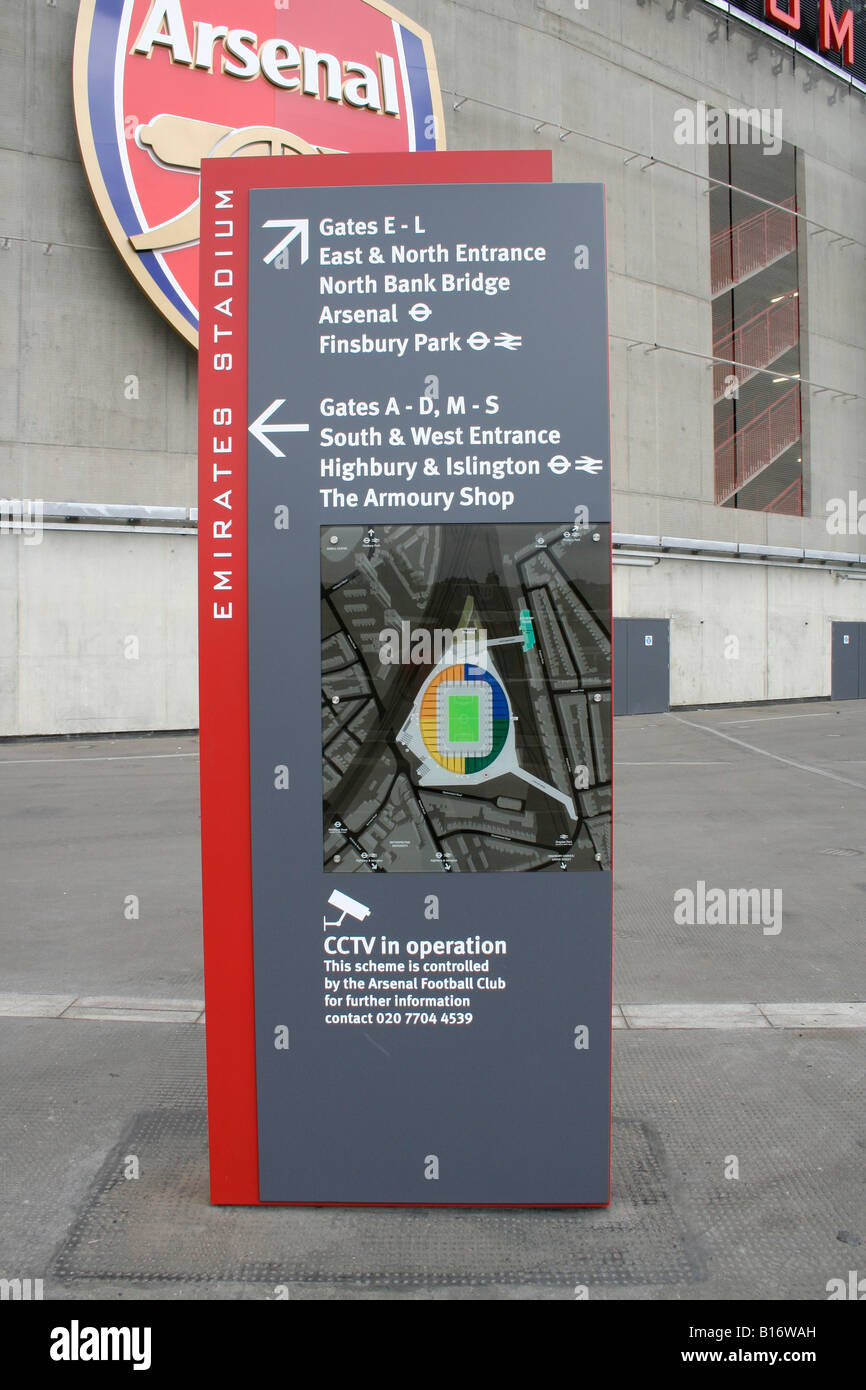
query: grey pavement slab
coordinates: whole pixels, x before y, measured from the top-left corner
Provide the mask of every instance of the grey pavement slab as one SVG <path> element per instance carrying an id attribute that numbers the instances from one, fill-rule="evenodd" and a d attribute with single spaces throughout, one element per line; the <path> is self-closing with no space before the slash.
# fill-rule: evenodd
<path id="1" fill-rule="evenodd" d="M 862 1076 L 866 1039 L 862 1031 L 618 1032 L 614 1041 L 613 1188 L 610 1209 L 566 1211 L 468 1211 L 210 1207 L 208 1199 L 202 1031 L 180 1027 L 80 1022 L 73 1030 L 59 1020 L 0 1020 L 0 1045 L 7 1063 L 0 1089 L 5 1166 L 0 1227 L 0 1268 L 7 1277 L 44 1278 L 47 1299 L 270 1298 L 285 1284 L 291 1298 L 421 1297 L 573 1299 L 576 1285 L 586 1285 L 591 1299 L 824 1299 L 827 1282 L 858 1266 L 854 1243 L 866 1239 L 862 1178 Z"/>
<path id="2" fill-rule="evenodd" d="M 77 740 L 0 742 L 0 873 L 4 887 L 0 915 L 0 943 L 3 965 L 0 989 L 81 995 L 109 994 L 201 997 L 202 991 L 197 739 L 159 736 Z"/>
<path id="3" fill-rule="evenodd" d="M 785 1003 L 766 1004 L 762 1006 L 765 1016 L 774 1027 L 841 1028 L 866 1027 L 866 1004 L 840 1003 L 793 1004 Z"/>
<path id="4" fill-rule="evenodd" d="M 715 1005 L 675 1004 L 622 1004 L 622 1013 L 630 1029 L 649 1028 L 699 1028 L 720 1029 L 770 1027 L 770 1023 L 755 1003 L 720 1003 Z"/>
<path id="5" fill-rule="evenodd" d="M 854 762 L 866 753 L 866 704 L 856 702 L 689 712 L 683 715 L 640 716 L 615 720 L 614 873 L 614 998 L 648 1003 L 820 999 L 858 1001 L 865 999 L 862 938 L 866 899 L 866 762 Z M 781 892 L 781 931 L 769 935 L 760 924 L 679 924 L 675 919 L 675 894 L 686 888 L 697 894 L 699 883 L 725 893 L 756 888 Z M 719 739 L 711 730 L 746 739 L 771 757 Z M 825 771 L 859 781 L 858 787 L 826 777 Z M 776 760 L 781 756 L 818 769 L 817 773 Z"/>
<path id="6" fill-rule="evenodd" d="M 643 1002 L 721 1002 L 781 999 L 866 999 L 858 949 L 866 887 L 866 708 L 855 701 L 830 705 L 711 710 L 616 720 L 614 827 L 614 998 Z M 0 743 L 0 868 L 6 889 L 0 917 L 4 991 L 201 998 L 202 980 L 196 740 L 162 737 Z M 781 931 L 769 935 L 760 924 L 679 924 L 673 894 L 701 883 L 710 889 L 781 891 Z M 766 749 L 767 757 L 716 737 L 720 732 Z M 823 776 L 824 771 L 864 783 L 863 788 Z"/>
<path id="7" fill-rule="evenodd" d="M 767 1000 L 865 1000 L 859 945 L 866 885 L 866 713 L 863 702 L 728 709 L 616 720 L 614 998 L 645 1003 Z M 4 990 L 63 995 L 104 994 L 200 999 L 202 993 L 197 758 L 194 737 L 157 737 L 0 743 L 0 867 L 5 887 L 0 919 Z M 675 922 L 675 893 L 702 883 L 710 889 L 781 891 L 781 931 L 768 935 L 761 924 L 687 925 Z M 750 749 L 718 739 L 717 734 L 749 740 Z M 127 918 L 131 894 L 138 898 L 138 918 Z M 824 771 L 850 779 L 842 783 L 822 775 Z"/>
<path id="8" fill-rule="evenodd" d="M 795 1003 L 742 1002 L 728 1003 L 662 1003 L 648 1004 L 623 1002 L 612 1004 L 611 1017 L 613 1027 L 643 1030 L 656 1028 L 728 1030 L 738 1028 L 773 1028 L 803 1030 L 835 1028 L 866 1029 L 866 1004 L 841 1001 L 799 1001 Z M 160 1000 L 152 998 L 42 996 L 23 993 L 0 994 L 0 1018 L 58 1018 L 65 1021 L 82 1019 L 112 1022 L 135 1022 L 203 1024 L 205 1020 L 203 1000 Z"/>
<path id="9" fill-rule="evenodd" d="M 635 717 L 616 721 L 613 1203 L 608 1211 L 488 1213 L 212 1208 L 207 1199 L 204 1063 L 202 1004 L 196 740 L 175 736 L 0 743 L 0 1056 L 0 1154 L 0 1276 L 44 1278 L 51 1298 L 269 1298 L 284 1281 L 295 1298 L 571 1298 L 578 1282 L 602 1299 L 824 1299 L 827 1281 L 856 1268 L 866 1229 L 862 1176 L 864 1032 L 863 909 L 866 886 L 866 703 L 850 702 Z M 761 921 L 679 923 L 676 894 L 781 889 L 781 930 L 768 935 Z M 137 1180 L 122 1176 L 129 1156 L 141 1161 Z"/>
<path id="10" fill-rule="evenodd" d="M 194 1009 L 183 1010 L 177 1009 L 161 1010 L 150 1005 L 146 1007 L 108 1008 L 92 1005 L 73 1005 L 65 1011 L 63 1018 L 71 1019 L 99 1020 L 121 1022 L 181 1023 L 191 1024 L 198 1021 L 201 1011 Z"/>
<path id="11" fill-rule="evenodd" d="M 51 1017 L 59 1017 L 72 1005 L 76 1002 L 76 996 L 69 994 L 64 995 L 36 994 L 25 992 L 7 992 L 0 993 L 0 1016 L 9 1017 L 13 1016 L 42 1018 Z"/>

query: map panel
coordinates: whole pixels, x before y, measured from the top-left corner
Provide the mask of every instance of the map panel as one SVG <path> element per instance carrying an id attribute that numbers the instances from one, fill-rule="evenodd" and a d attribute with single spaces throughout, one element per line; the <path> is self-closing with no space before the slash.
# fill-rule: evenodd
<path id="1" fill-rule="evenodd" d="M 322 631 L 321 678 L 324 869 L 332 873 L 527 872 L 610 870 L 611 746 L 609 527 L 516 523 L 338 526 L 321 528 Z"/>

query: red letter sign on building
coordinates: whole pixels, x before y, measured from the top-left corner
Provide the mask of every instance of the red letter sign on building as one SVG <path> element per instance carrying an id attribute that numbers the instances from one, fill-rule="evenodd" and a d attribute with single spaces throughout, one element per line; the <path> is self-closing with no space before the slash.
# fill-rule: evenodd
<path id="1" fill-rule="evenodd" d="M 789 30 L 798 31 L 801 26 L 801 11 L 800 0 L 789 0 L 789 9 L 781 8 L 780 0 L 765 0 L 765 16 L 775 21 Z"/>
<path id="2" fill-rule="evenodd" d="M 844 64 L 853 65 L 854 59 L 854 45 L 853 12 L 850 8 L 843 13 L 841 20 L 837 22 L 831 0 L 820 0 L 819 17 L 819 44 L 822 52 L 841 51 Z"/>

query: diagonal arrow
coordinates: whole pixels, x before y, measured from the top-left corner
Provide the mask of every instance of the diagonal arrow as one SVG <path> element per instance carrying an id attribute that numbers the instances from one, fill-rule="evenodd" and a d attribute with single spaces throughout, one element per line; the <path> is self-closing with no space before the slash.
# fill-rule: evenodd
<path id="1" fill-rule="evenodd" d="M 271 228 L 286 228 L 290 229 L 272 250 L 263 258 L 265 264 L 272 264 L 280 254 L 284 250 L 296 239 L 300 236 L 300 248 L 301 252 L 300 261 L 302 265 L 308 260 L 309 248 L 309 219 L 290 219 L 286 220 L 272 219 L 262 224 L 264 229 Z"/>
<path id="2" fill-rule="evenodd" d="M 310 428 L 309 423 L 269 424 L 270 419 L 285 403 L 285 399 L 275 399 L 262 413 L 257 419 L 250 424 L 249 431 L 271 454 L 278 458 L 283 458 L 287 456 L 266 436 L 273 433 L 297 433 L 308 432 Z"/>

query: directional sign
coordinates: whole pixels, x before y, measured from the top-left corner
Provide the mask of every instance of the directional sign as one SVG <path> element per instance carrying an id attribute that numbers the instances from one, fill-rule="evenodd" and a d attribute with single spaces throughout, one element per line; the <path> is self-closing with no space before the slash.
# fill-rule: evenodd
<path id="1" fill-rule="evenodd" d="M 607 1200 L 610 878 L 610 696 L 609 485 L 599 477 L 609 450 L 601 190 L 555 186 L 514 195 L 508 188 L 252 191 L 249 399 L 275 400 L 255 431 L 266 447 L 250 454 L 251 775 L 260 1188 L 267 1200 L 533 1202 Z M 267 268 L 274 226 L 310 225 L 309 261 L 275 283 Z M 282 469 L 269 433 L 308 415 L 311 428 L 291 444 L 292 473 Z M 574 271 L 574 240 L 588 245 L 596 273 Z M 364 1128 L 347 1138 L 344 1118 L 363 1097 Z M 291 532 L 273 527 L 281 503 L 291 508 Z M 273 1043 L 282 1023 L 292 1034 L 288 1056 Z M 588 505 L 591 524 L 574 528 L 574 507 Z M 277 789 L 274 768 L 290 771 L 290 787 Z M 576 766 L 590 768 L 586 788 L 575 788 Z M 566 465 L 550 468 L 552 445 Z"/>
<path id="2" fill-rule="evenodd" d="M 286 404 L 285 399 L 277 398 L 249 425 L 249 433 L 274 456 L 281 459 L 287 455 L 268 437 L 272 434 L 279 433 L 297 434 L 309 432 L 309 423 L 269 423 L 274 415 Z"/>
<path id="3" fill-rule="evenodd" d="M 300 239 L 300 265 L 307 263 L 309 252 L 309 222 L 305 219 L 290 219 L 286 220 L 270 219 L 263 224 L 264 228 L 289 228 L 287 232 L 263 258 L 265 264 L 271 265 L 296 239 Z"/>
<path id="4" fill-rule="evenodd" d="M 414 182 L 303 188 L 205 174 L 202 201 L 205 229 L 231 209 L 235 242 L 204 238 L 203 285 L 214 279 L 201 391 L 202 750 L 209 1081 L 214 1192 L 227 1201 L 457 1205 L 604 1205 L 609 1200 L 611 835 L 610 494 L 604 220 L 601 188 L 483 182 L 503 156 L 419 156 Z M 254 1009 L 254 1054 L 230 1022 Z M 453 159 L 454 179 L 426 186 L 422 172 Z M 234 328 L 224 319 L 226 274 L 232 273 Z M 213 827 L 239 826 L 247 840 L 236 844 Z M 574 243 L 587 246 L 588 269 L 575 270 Z"/>

